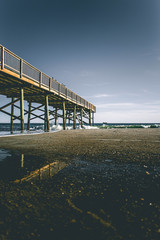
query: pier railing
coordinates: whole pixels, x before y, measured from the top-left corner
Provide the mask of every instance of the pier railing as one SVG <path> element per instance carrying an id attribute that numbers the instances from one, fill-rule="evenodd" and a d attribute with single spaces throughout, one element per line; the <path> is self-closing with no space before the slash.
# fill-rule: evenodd
<path id="1" fill-rule="evenodd" d="M 52 78 L 47 75 L 36 68 L 6 48 L 1 45 L 0 46 L 0 68 L 3 69 L 5 68 L 19 75 L 20 78 L 25 77 L 32 80 L 39 84 L 40 88 L 42 85 L 50 91 L 54 91 L 58 94 L 63 96 L 69 100 L 69 99 L 78 104 L 88 109 L 90 109 L 95 112 L 96 112 L 96 107 L 78 95 L 67 88 L 62 84 L 61 84 L 52 77 Z"/>

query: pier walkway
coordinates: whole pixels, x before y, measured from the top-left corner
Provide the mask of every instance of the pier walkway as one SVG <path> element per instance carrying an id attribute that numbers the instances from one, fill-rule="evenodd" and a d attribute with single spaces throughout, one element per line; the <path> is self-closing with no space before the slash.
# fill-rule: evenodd
<path id="1" fill-rule="evenodd" d="M 73 122 L 73 128 L 76 129 L 76 122 L 78 121 L 81 126 L 84 124 L 94 125 L 94 114 L 96 111 L 96 107 L 72 91 L 61 84 L 52 77 L 50 77 L 39 70 L 21 58 L 16 55 L 6 48 L 0 44 L 0 94 L 4 95 L 8 98 L 11 98 L 11 102 L 3 106 L 0 106 L 0 112 L 4 113 L 10 116 L 11 132 L 13 132 L 13 121 L 18 119 L 21 123 L 21 131 L 24 132 L 24 125 L 25 115 L 27 115 L 27 129 L 30 130 L 30 121 L 38 118 L 44 121 L 44 125 L 45 131 L 49 131 L 50 121 L 53 120 L 57 125 L 57 119 L 62 117 L 63 121 L 63 129 L 66 130 L 66 121 L 70 126 L 70 122 Z M 29 102 L 26 110 L 24 106 L 24 101 Z M 19 115 L 15 115 L 15 108 L 19 110 Z M 10 111 L 5 109 L 10 106 Z M 35 102 L 37 104 L 35 107 Z"/>

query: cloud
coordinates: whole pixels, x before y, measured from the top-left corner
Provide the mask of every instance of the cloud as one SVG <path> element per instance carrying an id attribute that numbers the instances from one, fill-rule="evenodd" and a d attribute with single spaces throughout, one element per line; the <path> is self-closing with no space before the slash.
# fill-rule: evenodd
<path id="1" fill-rule="evenodd" d="M 111 97 L 115 96 L 116 95 L 108 94 L 98 94 L 92 97 L 98 98 Z"/>
<path id="2" fill-rule="evenodd" d="M 125 123 L 129 122 L 146 123 L 156 123 L 160 122 L 160 100 L 155 100 L 157 101 L 153 101 L 142 103 L 126 102 L 122 102 L 98 104 L 97 105 L 96 104 L 97 112 L 95 116 L 95 121 L 98 122 L 112 122 L 119 123 L 117 122 Z"/>
<path id="3" fill-rule="evenodd" d="M 124 108 L 129 107 L 134 107 L 138 104 L 127 102 L 129 103 L 125 102 L 121 103 L 117 102 L 119 103 L 109 103 L 97 104 L 96 107 L 99 108 L 121 108 L 124 107 L 122 108 L 126 107 Z"/>
<path id="4" fill-rule="evenodd" d="M 114 97 L 117 95 L 109 94 L 95 94 L 97 95 L 89 96 L 84 96 L 82 97 L 86 99 L 95 98 L 99 98 L 97 99 L 103 98 Z"/>
<path id="5" fill-rule="evenodd" d="M 148 109 L 140 110 L 135 110 L 129 109 L 126 111 L 115 111 L 97 112 L 95 115 L 95 121 L 98 122 L 118 123 L 159 123 L 160 121 L 160 112 L 156 112 L 152 110 L 146 110 Z"/>
<path id="6" fill-rule="evenodd" d="M 80 77 L 90 77 L 94 75 L 95 73 L 91 71 L 82 70 L 79 74 Z"/>
<path id="7" fill-rule="evenodd" d="M 142 91 L 147 94 L 151 94 L 152 92 L 151 91 L 147 89 L 143 89 Z"/>
<path id="8" fill-rule="evenodd" d="M 118 103 L 120 102 L 116 103 L 110 103 L 96 104 L 97 111 L 99 109 L 112 109 L 112 111 L 129 111 L 127 110 L 134 111 L 132 110 L 141 111 L 145 110 L 150 111 L 157 111 L 157 113 L 160 112 L 160 106 L 159 101 L 154 101 L 156 102 L 140 103 L 126 102 Z"/>
<path id="9" fill-rule="evenodd" d="M 89 87 L 101 87 L 102 85 L 102 87 L 107 85 L 110 83 L 108 82 L 95 83 L 91 82 L 93 83 L 85 83 L 82 85 Z"/>

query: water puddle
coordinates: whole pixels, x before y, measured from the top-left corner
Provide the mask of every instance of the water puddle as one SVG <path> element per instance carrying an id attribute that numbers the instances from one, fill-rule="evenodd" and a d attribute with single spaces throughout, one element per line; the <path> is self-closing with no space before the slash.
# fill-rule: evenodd
<path id="1" fill-rule="evenodd" d="M 21 153 L 12 153 L 8 151 L 1 149 L 0 150 L 0 180 L 7 181 L 11 181 L 20 182 L 34 180 L 42 180 L 55 175 L 56 174 L 68 165 L 67 163 L 63 161 L 55 160 L 52 162 L 47 164 L 47 160 L 44 158 L 39 156 L 29 155 Z"/>
<path id="2" fill-rule="evenodd" d="M 2 161 L 7 157 L 12 155 L 6 150 L 2 149 L 0 149 L 0 150 L 0 161 Z"/>
<path id="3" fill-rule="evenodd" d="M 102 161 L 96 162 L 89 160 L 83 159 L 76 157 L 72 163 L 69 159 L 66 161 L 62 160 L 52 159 L 47 160 L 47 158 L 39 156 L 34 155 L 30 155 L 17 152 L 12 152 L 0 149 L 0 180 L 7 181 L 22 182 L 26 181 L 43 180 L 47 178 L 51 177 L 63 170 L 61 174 L 65 177 L 69 178 L 72 177 L 80 179 L 84 181 L 84 178 L 89 176 L 93 179 L 100 178 L 107 182 L 112 180 L 115 178 L 124 178 L 130 180 L 137 178 L 140 176 L 147 179 L 160 177 L 160 166 L 149 166 L 136 163 L 119 163 L 107 158 Z"/>

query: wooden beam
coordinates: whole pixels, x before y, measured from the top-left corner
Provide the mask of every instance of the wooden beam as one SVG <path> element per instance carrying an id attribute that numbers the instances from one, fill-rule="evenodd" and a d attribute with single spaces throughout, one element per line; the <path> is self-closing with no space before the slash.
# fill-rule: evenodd
<path id="1" fill-rule="evenodd" d="M 45 130 L 49 131 L 50 128 L 49 123 L 49 112 L 48 99 L 48 95 L 46 95 L 45 98 Z"/>
<path id="2" fill-rule="evenodd" d="M 37 110 L 43 111 L 44 113 L 44 110 L 38 108 L 40 108 L 44 106 L 44 104 L 41 104 L 41 105 L 37 107 L 31 106 L 32 110 L 31 108 L 31 112 Z"/>
<path id="3" fill-rule="evenodd" d="M 55 109 L 55 125 L 57 125 L 57 106 Z"/>
<path id="4" fill-rule="evenodd" d="M 6 112 L 8 111 L 0 110 L 0 112 L 6 113 L 5 114 L 10 116 L 11 118 L 11 113 Z M 14 119 L 19 119 L 20 121 L 20 117 L 18 115 L 18 117 L 14 115 L 13 114 Z"/>
<path id="5" fill-rule="evenodd" d="M 81 128 L 83 128 L 83 109 L 81 109 Z"/>
<path id="6" fill-rule="evenodd" d="M 32 118 L 29 120 L 37 119 L 35 118 L 39 118 L 43 120 L 44 120 L 44 118 L 40 118 L 45 115 L 45 111 L 43 110 L 44 113 L 40 115 L 38 115 L 34 113 L 33 112 L 31 109 L 31 115 L 36 116 Z M 24 113 L 25 111 L 24 115 L 27 115 L 28 113 L 28 111 L 24 109 Z M 22 109 L 18 106 L 14 105 L 15 108 Z"/>
<path id="7" fill-rule="evenodd" d="M 65 101 L 63 101 L 63 129 L 66 130 L 66 114 L 65 105 Z"/>
<path id="8" fill-rule="evenodd" d="M 20 78 L 22 78 L 23 74 L 23 61 L 24 60 L 20 59 Z"/>
<path id="9" fill-rule="evenodd" d="M 14 100 L 14 102 L 11 102 L 7 104 L 0 108 L 0 111 L 5 108 L 17 102 L 18 101 L 20 100 L 18 99 Z"/>
<path id="10" fill-rule="evenodd" d="M 89 124 L 91 127 L 91 110 L 89 110 Z"/>
<path id="11" fill-rule="evenodd" d="M 70 127 L 70 119 L 71 121 L 70 116 L 70 112 L 69 110 L 68 117 L 68 124 Z"/>
<path id="12" fill-rule="evenodd" d="M 94 112 L 92 110 L 92 126 L 94 126 Z"/>
<path id="13" fill-rule="evenodd" d="M 31 114 L 31 101 L 29 101 L 28 112 L 28 119 L 27 130 L 29 131 L 30 130 L 30 126 Z"/>
<path id="14" fill-rule="evenodd" d="M 3 71 L 4 67 L 4 47 L 1 47 L 1 68 Z"/>
<path id="15" fill-rule="evenodd" d="M 32 113 L 32 115 L 33 115 L 35 116 L 30 119 L 31 120 L 35 120 L 33 119 L 39 118 L 44 121 L 45 121 L 45 116 L 44 118 L 41 116 L 44 116 L 44 114 L 38 115 Z"/>
<path id="16" fill-rule="evenodd" d="M 16 99 L 12 98 L 11 111 L 11 121 L 10 130 L 12 134 L 13 132 L 13 125 L 14 115 L 13 117 L 14 113 L 14 100 Z"/>
<path id="17" fill-rule="evenodd" d="M 40 72 L 39 87 L 41 88 L 42 82 L 42 72 Z"/>
<path id="18" fill-rule="evenodd" d="M 76 129 L 76 105 L 74 105 L 73 119 L 73 129 Z"/>
<path id="19" fill-rule="evenodd" d="M 25 131 L 24 130 L 24 90 L 22 87 L 20 90 L 20 108 L 21 122 L 21 132 Z"/>

